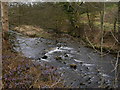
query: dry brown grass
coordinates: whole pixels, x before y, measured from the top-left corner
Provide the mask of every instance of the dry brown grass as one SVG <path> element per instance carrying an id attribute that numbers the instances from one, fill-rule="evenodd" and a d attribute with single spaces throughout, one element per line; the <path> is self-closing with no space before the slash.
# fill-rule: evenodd
<path id="1" fill-rule="evenodd" d="M 111 51 L 111 53 L 117 53 L 118 50 L 120 50 L 120 44 L 118 42 L 118 38 L 117 40 L 118 36 L 117 33 L 115 34 L 111 31 L 105 31 L 103 37 L 103 43 L 101 46 L 101 41 L 102 35 L 100 30 L 99 29 L 97 30 L 88 30 L 88 32 L 86 32 L 86 34 L 84 38 L 86 38 L 86 36 L 89 40 L 89 42 L 91 42 L 95 48 L 100 49 L 102 46 L 104 50 L 107 51 Z M 88 42 L 86 39 L 85 40 Z"/>
<path id="2" fill-rule="evenodd" d="M 15 52 L 12 52 L 10 48 L 11 48 L 8 42 L 3 42 L 3 52 L 2 56 L 3 66 L 3 88 L 7 89 L 8 88 L 36 88 L 47 87 L 51 87 L 51 85 L 53 85 L 56 81 L 57 80 L 59 79 L 60 74 L 55 74 L 52 72 L 50 72 L 51 68 L 54 72 L 57 68 L 50 66 L 47 68 L 35 62 L 34 62 L 27 58 L 22 56 L 19 54 Z M 62 87 L 62 83 L 59 82 L 59 83 L 54 86 L 55 87 Z M 45 71 L 47 71 L 51 73 L 44 74 Z M 50 77 L 54 77 L 56 78 L 55 80 L 52 78 Z"/>
<path id="3" fill-rule="evenodd" d="M 43 37 L 47 38 L 51 36 L 51 34 L 47 32 L 43 29 L 37 26 L 27 25 L 21 25 L 19 26 L 14 28 L 14 30 L 28 36 L 33 37 Z"/>

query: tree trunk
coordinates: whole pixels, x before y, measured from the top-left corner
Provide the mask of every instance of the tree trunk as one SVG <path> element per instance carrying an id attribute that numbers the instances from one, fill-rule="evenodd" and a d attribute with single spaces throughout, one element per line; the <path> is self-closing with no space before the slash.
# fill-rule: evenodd
<path id="1" fill-rule="evenodd" d="M 118 3 L 118 39 L 120 45 L 120 0 Z"/>
<path id="2" fill-rule="evenodd" d="M 116 34 L 116 27 L 117 21 L 117 17 L 115 17 L 114 22 L 114 32 L 113 30 L 114 34 Z"/>
<path id="3" fill-rule="evenodd" d="M 1 15 L 2 19 L 1 17 L 2 29 L 2 33 L 3 39 L 2 37 L 3 43 L 6 43 L 8 40 L 8 32 L 9 28 L 8 19 L 8 2 L 1 2 Z"/>
<path id="4" fill-rule="evenodd" d="M 101 47 L 101 57 L 103 54 L 103 45 L 102 47 L 103 43 L 103 39 L 104 27 L 104 10 L 100 12 L 101 20 L 100 24 L 101 22 L 101 39 L 100 43 Z M 104 6 L 104 8 L 105 8 L 105 7 Z"/>
<path id="5" fill-rule="evenodd" d="M 88 10 L 87 10 L 86 14 L 87 13 L 88 22 L 90 29 L 92 29 L 90 17 Z"/>
<path id="6" fill-rule="evenodd" d="M 118 3 L 118 39 L 120 45 L 120 0 Z M 118 78 L 118 88 L 120 88 L 120 53 L 119 55 L 120 51 L 118 51 L 118 65 L 117 69 L 118 75 L 117 80 Z"/>
<path id="7" fill-rule="evenodd" d="M 1 17 L 2 24 L 2 28 L 3 32 L 7 32 L 9 30 L 8 17 L 8 3 L 6 2 L 1 2 L 1 15 L 2 19 Z"/>

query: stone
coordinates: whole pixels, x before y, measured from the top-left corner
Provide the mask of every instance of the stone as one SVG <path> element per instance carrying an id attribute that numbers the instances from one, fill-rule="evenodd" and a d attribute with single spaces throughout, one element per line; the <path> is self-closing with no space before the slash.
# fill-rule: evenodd
<path id="1" fill-rule="evenodd" d="M 83 64 L 83 62 L 80 62 L 80 64 Z"/>
<path id="2" fill-rule="evenodd" d="M 42 59 L 47 59 L 49 57 L 45 55 L 45 56 L 42 57 Z"/>
<path id="3" fill-rule="evenodd" d="M 75 64 L 70 64 L 70 68 L 76 69 L 77 67 L 77 65 Z"/>
<path id="4" fill-rule="evenodd" d="M 66 53 L 65 57 L 69 57 Z"/>
<path id="5" fill-rule="evenodd" d="M 62 62 L 65 64 L 66 64 L 66 62 Z"/>
<path id="6" fill-rule="evenodd" d="M 80 85 L 85 85 L 85 83 L 80 83 Z"/>
<path id="7" fill-rule="evenodd" d="M 56 56 L 55 59 L 59 61 L 63 60 L 62 59 L 60 56 Z"/>

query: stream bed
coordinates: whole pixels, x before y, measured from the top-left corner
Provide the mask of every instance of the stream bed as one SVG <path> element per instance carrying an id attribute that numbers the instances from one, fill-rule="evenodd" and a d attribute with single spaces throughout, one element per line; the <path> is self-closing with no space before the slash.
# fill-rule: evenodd
<path id="1" fill-rule="evenodd" d="M 34 38 L 26 37 L 14 31 L 10 31 L 10 34 L 15 38 L 10 38 L 10 40 L 13 46 L 13 49 L 18 52 L 20 52 L 25 56 L 29 58 L 30 58 L 38 63 L 41 63 L 41 65 L 46 64 L 51 65 L 58 68 L 58 70 L 61 74 L 61 78 L 59 79 L 63 80 L 64 84 L 65 87 L 69 87 L 76 88 L 80 87 L 81 88 L 91 88 L 104 87 L 109 88 L 114 87 L 114 83 L 115 75 L 114 66 L 113 62 L 117 59 L 112 55 L 108 54 L 103 57 L 97 52 L 95 52 L 95 50 L 91 48 L 88 48 L 69 38 L 63 37 L 59 38 L 55 40 L 51 40 L 42 38 Z"/>

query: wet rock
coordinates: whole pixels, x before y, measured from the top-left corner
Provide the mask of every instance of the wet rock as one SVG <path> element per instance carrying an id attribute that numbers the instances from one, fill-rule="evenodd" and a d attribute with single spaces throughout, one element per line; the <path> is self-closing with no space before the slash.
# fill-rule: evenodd
<path id="1" fill-rule="evenodd" d="M 55 59 L 59 61 L 63 60 L 62 59 L 60 56 L 56 56 Z"/>
<path id="2" fill-rule="evenodd" d="M 81 64 L 83 64 L 83 62 L 78 62 Z"/>
<path id="3" fill-rule="evenodd" d="M 88 81 L 88 84 L 91 84 L 91 81 Z"/>
<path id="4" fill-rule="evenodd" d="M 85 85 L 85 83 L 80 83 L 80 85 Z"/>
<path id="5" fill-rule="evenodd" d="M 45 56 L 42 57 L 42 59 L 47 59 L 49 57 L 45 55 Z"/>
<path id="6" fill-rule="evenodd" d="M 102 71 L 99 69 L 96 71 L 99 73 Z"/>
<path id="7" fill-rule="evenodd" d="M 62 62 L 65 64 L 66 64 L 66 62 Z"/>
<path id="8" fill-rule="evenodd" d="M 75 64 L 70 64 L 70 68 L 76 69 L 77 67 L 77 65 Z"/>
<path id="9" fill-rule="evenodd" d="M 66 53 L 65 57 L 69 57 Z"/>

